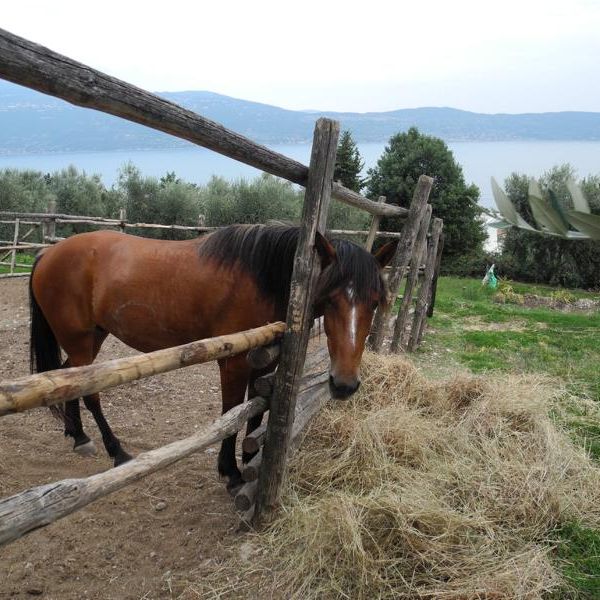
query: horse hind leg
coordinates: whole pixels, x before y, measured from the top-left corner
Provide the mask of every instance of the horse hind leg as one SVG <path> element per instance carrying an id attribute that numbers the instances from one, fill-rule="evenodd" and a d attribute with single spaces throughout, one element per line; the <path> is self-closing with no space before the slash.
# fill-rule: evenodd
<path id="1" fill-rule="evenodd" d="M 119 440 L 112 431 L 101 409 L 99 395 L 98 393 L 83 397 L 85 406 L 91 413 L 101 433 L 104 445 L 107 452 L 114 461 L 114 467 L 126 462 L 132 458 L 128 453 L 124 451 Z M 63 346 L 69 357 L 70 366 L 84 366 L 92 363 L 99 351 L 103 342 L 107 336 L 106 332 L 97 328 L 92 334 L 87 334 L 79 339 L 77 344 L 69 343 Z M 74 417 L 75 426 L 81 428 L 81 420 L 78 400 L 74 400 L 70 409 Z M 69 410 L 69 402 L 66 409 Z M 73 450 L 78 451 L 76 446 Z"/>
<path id="2" fill-rule="evenodd" d="M 92 414 L 101 433 L 104 445 L 109 456 L 113 458 L 115 467 L 120 465 L 132 459 L 132 456 L 123 449 L 119 440 L 112 431 L 102 411 L 98 393 L 84 397 L 84 403 L 86 407 Z"/>
<path id="3" fill-rule="evenodd" d="M 72 437 L 74 441 L 73 451 L 82 456 L 94 456 L 98 453 L 95 444 L 87 435 L 83 429 L 81 418 L 79 399 L 66 401 L 63 416 L 65 429 L 64 433 L 65 437 Z M 68 359 L 62 364 L 62 368 L 67 368 L 71 366 Z"/>

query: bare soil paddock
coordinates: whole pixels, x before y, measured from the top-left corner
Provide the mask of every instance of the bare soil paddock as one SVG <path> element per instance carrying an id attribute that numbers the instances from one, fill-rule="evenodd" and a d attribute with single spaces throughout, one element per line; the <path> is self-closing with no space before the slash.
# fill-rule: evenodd
<path id="1" fill-rule="evenodd" d="M 216 472 L 217 445 L 176 465 L 95 503 L 72 515 L 0 549 L 0 598 L 91 599 L 147 599 L 198 596 L 185 591 L 187 581 L 197 581 L 226 561 L 240 534 L 236 532 L 239 523 L 228 495 Z M 218 416 L 221 411 L 218 370 L 215 362 L 191 367 L 110 390 L 102 395 L 105 414 L 126 449 L 136 454 L 186 436 Z M 0 419 L 0 497 L 6 497 L 29 487 L 65 478 L 86 476 L 110 468 L 111 462 L 104 451 L 98 430 L 82 404 L 84 427 L 99 449 L 98 458 L 83 458 L 71 452 L 71 442 L 63 437 L 62 427 L 45 408 Z M 28 321 L 27 278 L 0 280 L 0 381 L 28 375 Z M 110 336 L 104 345 L 99 361 L 133 354 L 131 350 Z"/>

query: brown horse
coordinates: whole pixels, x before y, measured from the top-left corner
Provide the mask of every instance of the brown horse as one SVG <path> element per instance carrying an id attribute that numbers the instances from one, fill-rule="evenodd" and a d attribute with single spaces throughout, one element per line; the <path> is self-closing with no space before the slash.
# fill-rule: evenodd
<path id="1" fill-rule="evenodd" d="M 148 352 L 200 339 L 236 332 L 285 319 L 299 230 L 296 226 L 229 226 L 203 237 L 188 241 L 159 241 L 106 231 L 75 235 L 43 251 L 35 263 L 30 281 L 32 370 L 40 372 L 62 367 L 92 364 L 109 332 L 138 351 Z M 332 396 L 345 399 L 357 389 L 359 365 L 375 307 L 387 298 L 380 270 L 392 256 L 396 244 L 387 244 L 374 257 L 359 246 L 344 240 L 329 241 L 318 233 L 315 246 L 322 263 L 314 308 L 315 316 L 323 315 L 331 361 L 330 384 Z M 250 383 L 262 373 L 251 371 L 244 354 L 219 361 L 223 413 L 242 402 Z M 93 443 L 83 431 L 78 399 L 54 410 L 64 420 L 66 436 L 74 437 L 74 450 L 84 455 L 96 452 Z M 103 416 L 98 393 L 83 398 L 99 428 L 107 451 L 116 466 L 130 459 Z M 235 458 L 235 435 L 222 442 L 218 465 L 220 474 L 229 478 L 228 489 L 233 490 L 242 482 Z M 260 424 L 260 416 L 248 423 L 249 432 Z M 61 349 L 68 355 L 62 364 Z"/>

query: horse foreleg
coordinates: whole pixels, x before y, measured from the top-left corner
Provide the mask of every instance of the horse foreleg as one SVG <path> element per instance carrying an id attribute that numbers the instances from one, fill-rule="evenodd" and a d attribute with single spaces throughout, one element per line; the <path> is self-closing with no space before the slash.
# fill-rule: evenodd
<path id="1" fill-rule="evenodd" d="M 219 364 L 221 379 L 222 401 L 222 413 L 225 413 L 243 402 L 247 387 L 250 371 L 244 355 L 221 360 Z M 235 454 L 237 433 L 222 441 L 218 459 L 218 471 L 220 475 L 228 478 L 227 489 L 231 495 L 235 495 L 243 483 L 240 470 L 238 468 Z"/>
<path id="2" fill-rule="evenodd" d="M 86 407 L 92 414 L 101 433 L 104 445 L 109 456 L 114 459 L 114 467 L 118 466 L 132 459 L 131 455 L 124 451 L 119 440 L 112 431 L 102 411 L 98 393 L 87 396 L 84 397 L 84 402 Z"/>

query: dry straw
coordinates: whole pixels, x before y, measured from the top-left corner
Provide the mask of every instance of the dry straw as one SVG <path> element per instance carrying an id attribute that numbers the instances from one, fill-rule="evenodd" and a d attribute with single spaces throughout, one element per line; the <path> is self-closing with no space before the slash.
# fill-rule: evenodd
<path id="1" fill-rule="evenodd" d="M 554 528 L 573 519 L 595 527 L 600 523 L 600 471 L 581 448 L 575 447 L 550 414 L 555 414 L 561 398 L 555 384 L 538 377 L 478 377 L 463 375 L 446 382 L 428 382 L 403 358 L 368 355 L 364 359 L 362 391 L 350 402 L 333 404 L 316 419 L 301 451 L 293 461 L 281 515 L 268 531 L 254 536 L 255 558 L 240 569 L 239 581 L 254 580 L 266 597 L 299 598 L 410 598 L 461 599 L 540 598 L 562 584 L 551 555 Z"/>

